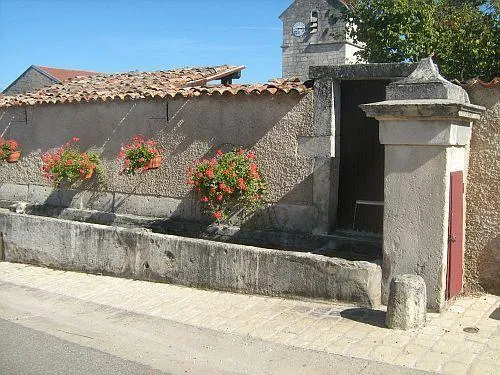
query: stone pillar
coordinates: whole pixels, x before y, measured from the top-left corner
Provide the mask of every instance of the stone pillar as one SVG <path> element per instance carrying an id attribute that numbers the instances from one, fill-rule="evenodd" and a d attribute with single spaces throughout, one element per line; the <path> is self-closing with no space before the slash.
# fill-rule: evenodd
<path id="1" fill-rule="evenodd" d="M 313 179 L 313 204 L 316 210 L 316 225 L 313 231 L 314 234 L 327 234 L 330 228 L 332 217 L 332 212 L 336 212 L 336 206 L 332 211 L 331 206 L 337 200 L 332 198 L 332 185 L 337 186 L 333 169 L 333 162 L 336 150 L 335 151 L 336 144 L 335 133 L 337 117 L 336 112 L 339 103 L 336 103 L 336 93 L 340 88 L 340 83 L 333 80 L 323 80 L 315 82 L 314 90 L 314 112 L 313 135 L 299 138 L 298 153 L 301 155 L 314 156 Z"/>
<path id="2" fill-rule="evenodd" d="M 386 317 L 386 327 L 394 329 L 406 330 L 423 327 L 426 321 L 426 292 L 425 283 L 422 277 L 417 275 L 397 275 L 391 280 L 390 285 L 389 298 Z"/>
<path id="3" fill-rule="evenodd" d="M 382 302 L 387 303 L 390 281 L 394 276 L 404 274 L 417 274 L 424 278 L 427 290 L 427 309 L 440 311 L 445 303 L 448 242 L 450 172 L 463 171 L 466 163 L 466 146 L 470 139 L 472 122 L 480 117 L 485 108 L 469 104 L 467 93 L 460 87 L 452 84 L 441 77 L 431 59 L 427 58 L 421 61 L 415 71 L 405 79 L 390 84 L 386 91 L 386 101 L 361 106 L 368 116 L 377 118 L 380 124 L 379 133 L 380 141 L 385 147 L 383 263 Z"/>

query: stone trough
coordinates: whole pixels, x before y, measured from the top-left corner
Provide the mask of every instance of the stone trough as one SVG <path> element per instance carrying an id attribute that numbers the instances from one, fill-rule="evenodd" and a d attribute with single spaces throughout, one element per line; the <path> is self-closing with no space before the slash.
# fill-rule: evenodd
<path id="1" fill-rule="evenodd" d="M 381 269 L 378 261 L 355 261 L 306 252 L 286 251 L 154 232 L 142 226 L 126 225 L 127 219 L 114 217 L 113 226 L 86 222 L 100 217 L 100 222 L 106 222 L 104 214 L 95 212 L 90 216 L 76 210 L 59 211 L 59 217 L 51 217 L 46 210 L 31 209 L 32 214 L 16 213 L 0 208 L 1 256 L 3 261 L 26 263 L 60 269 L 100 274 L 234 292 L 331 300 L 353 303 L 368 307 L 375 307 L 380 304 Z"/>

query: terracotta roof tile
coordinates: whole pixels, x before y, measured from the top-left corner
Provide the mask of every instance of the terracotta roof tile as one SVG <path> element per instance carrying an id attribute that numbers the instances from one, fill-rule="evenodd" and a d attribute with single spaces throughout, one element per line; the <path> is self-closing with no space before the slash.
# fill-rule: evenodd
<path id="1" fill-rule="evenodd" d="M 287 93 L 294 91 L 300 94 L 308 93 L 309 87 L 297 79 L 287 80 L 274 80 L 264 84 L 245 85 L 241 84 L 225 85 L 205 85 L 210 81 L 230 76 L 242 70 L 244 66 L 225 66 L 179 69 L 166 71 L 148 72 L 133 72 L 103 75 L 71 79 L 61 84 L 57 84 L 32 93 L 27 93 L 0 98 L 0 107 L 7 107 L 28 105 L 118 100 L 134 100 L 147 98 L 188 97 L 194 97 L 202 95 L 209 95 L 268 94 L 273 95 L 280 92 Z"/>
<path id="2" fill-rule="evenodd" d="M 490 88 L 496 86 L 500 84 L 500 77 L 495 77 L 489 82 L 485 82 L 477 78 L 475 78 L 463 83 L 456 80 L 452 82 L 466 88 L 474 86 L 479 85 L 485 88 Z"/>
<path id="3" fill-rule="evenodd" d="M 86 77 L 93 76 L 101 74 L 97 72 L 87 71 L 55 68 L 42 66 L 36 66 L 34 67 L 42 71 L 59 81 L 65 81 L 72 78 L 81 77 Z"/>

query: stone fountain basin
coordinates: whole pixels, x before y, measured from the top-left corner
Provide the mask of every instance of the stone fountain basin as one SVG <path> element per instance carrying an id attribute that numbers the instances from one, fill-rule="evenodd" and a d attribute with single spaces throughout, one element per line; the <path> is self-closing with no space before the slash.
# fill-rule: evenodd
<path id="1" fill-rule="evenodd" d="M 233 292 L 292 297 L 330 300 L 351 303 L 367 307 L 377 307 L 380 303 L 381 269 L 378 261 L 350 260 L 308 252 L 288 251 L 153 232 L 151 228 L 114 225 L 106 225 L 74 220 L 86 216 L 74 210 L 58 215 L 66 218 L 46 216 L 47 210 L 30 208 L 32 213 L 16 213 L 0 208 L 1 259 L 5 261 L 33 264 L 51 268 L 100 274 Z"/>

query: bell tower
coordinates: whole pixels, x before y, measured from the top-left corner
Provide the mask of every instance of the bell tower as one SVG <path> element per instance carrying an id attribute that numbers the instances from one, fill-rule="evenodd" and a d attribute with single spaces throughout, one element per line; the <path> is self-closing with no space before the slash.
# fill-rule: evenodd
<path id="1" fill-rule="evenodd" d="M 309 79 L 309 67 L 320 65 L 337 65 L 354 63 L 357 59 L 354 55 L 360 48 L 347 38 L 346 24 L 342 19 L 342 12 L 348 5 L 348 0 L 296 0 L 279 16 L 283 23 L 282 70 L 282 74 L 284 78 L 300 77 L 303 81 Z"/>

